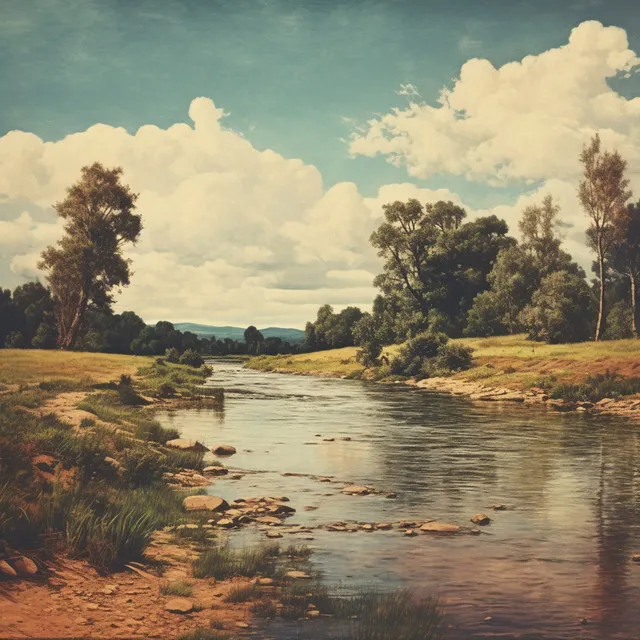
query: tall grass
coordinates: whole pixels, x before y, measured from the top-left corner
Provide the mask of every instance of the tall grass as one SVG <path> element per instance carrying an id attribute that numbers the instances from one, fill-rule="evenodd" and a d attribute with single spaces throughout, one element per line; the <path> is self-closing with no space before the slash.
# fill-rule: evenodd
<path id="1" fill-rule="evenodd" d="M 605 398 L 617 398 L 625 396 L 629 396 L 640 393 L 640 377 L 630 378 L 625 378 L 615 373 L 607 370 L 604 374 L 589 375 L 584 382 L 577 384 L 546 382 L 545 388 L 549 391 L 550 396 L 555 399 L 562 399 L 575 402 L 580 401 L 597 402 Z"/>
<path id="2" fill-rule="evenodd" d="M 192 568 L 194 577 L 199 578 L 211 577 L 219 580 L 223 580 L 232 577 L 254 577 L 259 576 L 272 577 L 276 575 L 278 571 L 277 560 L 280 555 L 280 547 L 276 545 L 265 545 L 260 547 L 237 550 L 233 550 L 226 547 L 215 547 L 207 550 L 194 561 Z"/>

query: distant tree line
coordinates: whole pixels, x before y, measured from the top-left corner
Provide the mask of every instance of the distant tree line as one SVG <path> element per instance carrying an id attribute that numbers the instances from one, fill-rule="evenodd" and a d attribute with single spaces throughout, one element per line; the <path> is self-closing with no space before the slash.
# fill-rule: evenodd
<path id="1" fill-rule="evenodd" d="M 383 205 L 384 220 L 369 239 L 383 261 L 383 271 L 373 280 L 381 293 L 375 298 L 371 312 L 363 313 L 351 306 L 337 315 L 329 305 L 320 306 L 316 321 L 307 323 L 304 348 L 321 349 L 360 345 L 359 358 L 369 366 L 378 364 L 382 346 L 414 340 L 419 336 L 430 336 L 411 345 L 438 344 L 439 336 L 460 337 L 485 337 L 525 332 L 530 339 L 553 343 L 638 337 L 638 295 L 640 291 L 640 203 L 630 203 L 631 194 L 625 174 L 626 163 L 617 152 L 604 151 L 597 134 L 579 156 L 584 173 L 577 196 L 589 221 L 586 242 L 597 258 L 593 266 L 594 278 L 590 283 L 583 269 L 561 247 L 563 226 L 560 208 L 549 195 L 540 202 L 525 208 L 519 221 L 520 240 L 509 236 L 506 222 L 490 215 L 467 222 L 465 210 L 451 202 L 441 201 L 424 205 L 415 199 Z"/>

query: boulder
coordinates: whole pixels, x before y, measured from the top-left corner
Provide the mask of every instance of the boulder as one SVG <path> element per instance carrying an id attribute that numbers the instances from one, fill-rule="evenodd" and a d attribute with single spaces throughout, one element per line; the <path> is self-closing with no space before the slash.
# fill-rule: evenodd
<path id="1" fill-rule="evenodd" d="M 355 495 L 366 496 L 371 492 L 370 488 L 364 486 L 354 485 L 350 485 L 342 489 L 342 493 L 350 495 Z"/>
<path id="2" fill-rule="evenodd" d="M 183 507 L 188 511 L 223 511 L 229 508 L 228 503 L 223 499 L 217 496 L 206 495 L 202 496 L 189 496 L 183 499 Z"/>
<path id="3" fill-rule="evenodd" d="M 205 452 L 209 449 L 199 442 L 194 440 L 184 439 L 179 438 L 167 441 L 165 446 L 186 451 L 190 451 Z"/>
<path id="4" fill-rule="evenodd" d="M 285 578 L 296 579 L 311 579 L 311 576 L 305 572 L 297 570 L 288 570 L 284 575 Z"/>
<path id="5" fill-rule="evenodd" d="M 23 556 L 13 561 L 13 566 L 19 575 L 31 576 L 38 574 L 38 568 L 36 564 L 30 559 L 24 556 Z"/>
<path id="6" fill-rule="evenodd" d="M 228 469 L 224 467 L 220 466 L 208 466 L 204 468 L 203 473 L 208 474 L 219 476 L 228 474 Z"/>
<path id="7" fill-rule="evenodd" d="M 475 524 L 482 526 L 484 526 L 490 524 L 491 520 L 486 514 L 482 513 L 479 513 L 472 516 L 471 521 Z"/>
<path id="8" fill-rule="evenodd" d="M 273 586 L 275 581 L 271 578 L 258 578 L 257 581 L 257 585 L 260 586 Z"/>
<path id="9" fill-rule="evenodd" d="M 192 612 L 194 608 L 193 603 L 189 600 L 185 598 L 174 598 L 166 603 L 165 608 L 168 612 L 175 613 L 186 614 Z"/>
<path id="10" fill-rule="evenodd" d="M 281 533 L 277 531 L 267 531 L 266 536 L 268 538 L 272 539 L 281 538 L 283 537 Z"/>
<path id="11" fill-rule="evenodd" d="M 0 560 L 0 574 L 11 577 L 16 577 L 17 573 L 14 568 L 10 564 L 4 560 Z"/>
<path id="12" fill-rule="evenodd" d="M 217 445 L 211 450 L 215 455 L 226 456 L 234 455 L 237 451 L 235 447 L 228 445 Z"/>
<path id="13" fill-rule="evenodd" d="M 434 521 L 432 522 L 428 522 L 421 526 L 421 530 L 425 532 L 434 533 L 439 533 L 450 534 L 457 533 L 462 529 L 457 525 L 451 524 Z"/>

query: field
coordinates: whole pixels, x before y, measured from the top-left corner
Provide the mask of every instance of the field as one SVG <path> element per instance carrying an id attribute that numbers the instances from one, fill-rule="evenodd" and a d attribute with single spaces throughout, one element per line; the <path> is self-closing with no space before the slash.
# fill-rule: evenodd
<path id="1" fill-rule="evenodd" d="M 532 385 L 542 376 L 554 376 L 560 382 L 578 382 L 590 375 L 614 371 L 625 377 L 640 377 L 640 340 L 628 340 L 551 345 L 529 341 L 522 335 L 488 338 L 458 339 L 451 342 L 473 348 L 474 367 L 468 371 L 455 374 L 459 378 L 475 380 L 486 380 L 487 384 L 497 384 L 520 389 Z M 356 347 L 339 349 L 289 356 L 265 356 L 252 359 L 248 366 L 261 370 L 279 370 L 305 374 L 355 377 L 363 372 L 363 367 L 356 360 Z M 398 345 L 384 349 L 389 358 L 397 351 Z"/>
<path id="2" fill-rule="evenodd" d="M 89 379 L 96 383 L 106 382 L 119 378 L 120 374 L 135 375 L 140 367 L 146 366 L 153 362 L 152 358 L 126 355 L 27 349 L 0 349 L 0 383 L 5 385 L 22 384 L 29 384 L 54 379 L 63 379 L 75 382 L 85 381 Z"/>

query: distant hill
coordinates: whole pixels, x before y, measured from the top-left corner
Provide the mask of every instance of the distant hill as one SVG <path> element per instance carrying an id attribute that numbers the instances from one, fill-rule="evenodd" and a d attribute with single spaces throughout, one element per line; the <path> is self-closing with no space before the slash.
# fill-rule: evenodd
<path id="1" fill-rule="evenodd" d="M 245 328 L 230 326 L 214 326 L 184 322 L 182 323 L 174 323 L 174 327 L 182 332 L 189 331 L 203 337 L 209 337 L 213 335 L 220 340 L 227 338 L 231 338 L 233 340 L 244 341 L 244 332 Z M 278 337 L 290 343 L 301 343 L 304 339 L 304 331 L 292 328 L 267 327 L 269 328 L 259 329 L 265 338 L 274 337 Z"/>

